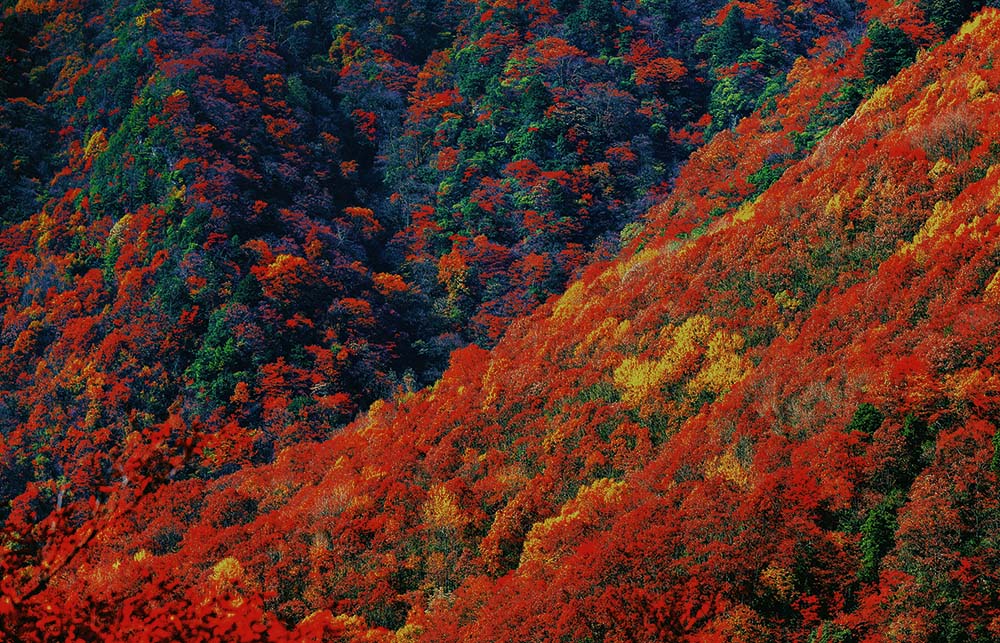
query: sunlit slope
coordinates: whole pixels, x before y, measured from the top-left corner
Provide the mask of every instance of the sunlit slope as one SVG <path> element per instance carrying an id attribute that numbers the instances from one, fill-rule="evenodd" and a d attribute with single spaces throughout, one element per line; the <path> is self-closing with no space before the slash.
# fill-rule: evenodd
<path id="1" fill-rule="evenodd" d="M 762 194 L 684 241 L 651 239 L 627 259 L 593 268 L 561 298 L 515 326 L 495 350 L 463 349 L 435 388 L 373 407 L 368 416 L 322 445 L 290 447 L 274 463 L 210 482 L 192 480 L 163 488 L 135 521 L 103 535 L 88 561 L 51 591 L 65 600 L 109 605 L 157 569 L 169 568 L 182 583 L 211 592 L 275 590 L 264 604 L 286 619 L 334 619 L 340 627 L 376 639 L 455 641 L 542 640 L 876 640 L 949 641 L 1000 635 L 997 582 L 997 335 L 1000 318 L 997 160 L 1000 13 L 990 10 L 889 83 Z"/>

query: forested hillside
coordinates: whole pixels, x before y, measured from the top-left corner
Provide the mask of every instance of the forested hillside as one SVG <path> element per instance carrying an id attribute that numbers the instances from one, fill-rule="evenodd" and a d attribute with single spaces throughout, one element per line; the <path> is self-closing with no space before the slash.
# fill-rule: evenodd
<path id="1" fill-rule="evenodd" d="M 168 417 L 211 439 L 211 449 L 191 471 L 206 476 L 267 460 L 287 445 L 326 438 L 374 400 L 433 384 L 453 350 L 474 341 L 489 348 L 510 322 L 557 292 L 589 262 L 618 252 L 620 232 L 667 189 L 680 161 L 699 143 L 781 92 L 796 54 L 843 51 L 862 19 L 849 5 L 787 6 L 620 4 L 599 0 L 573 4 L 239 2 L 119 3 L 83 1 L 39 3 L 22 1 L 5 8 L 2 39 L 11 71 L 3 79 L 0 249 L 4 266 L 0 393 L 4 504 L 36 483 L 80 500 L 119 477 L 135 442 L 150 445 Z M 867 78 L 832 119 L 844 118 L 876 81 Z M 940 29 L 917 21 L 912 42 L 929 42 Z"/>
<path id="2" fill-rule="evenodd" d="M 5 3 L 0 39 L 6 70 L 0 82 L 0 307 L 0 513 L 7 521 L 0 544 L 0 631 L 12 640 L 701 641 L 966 641 L 1000 637 L 998 582 L 998 297 L 997 194 L 1000 13 L 961 1 L 686 3 L 678 0 L 546 2 L 29 2 Z"/>
<path id="3" fill-rule="evenodd" d="M 219 438 L 205 466 L 214 471 L 269 459 L 285 445 L 324 437 L 375 399 L 433 383 L 451 352 L 473 340 L 489 347 L 514 317 L 530 312 L 593 259 L 617 252 L 619 231 L 666 189 L 681 159 L 702 139 L 780 91 L 795 55 L 816 46 L 841 47 L 859 19 L 848 5 L 803 13 L 797 5 L 752 12 L 739 6 L 621 5 L 601 0 L 567 5 L 444 3 L 206 3 L 18 3 L 4 11 L 3 40 L 11 70 L 3 84 L 3 261 L 2 434 L 9 450 L 4 502 L 21 492 L 26 481 L 111 477 L 129 434 L 145 435 L 172 414 Z"/>

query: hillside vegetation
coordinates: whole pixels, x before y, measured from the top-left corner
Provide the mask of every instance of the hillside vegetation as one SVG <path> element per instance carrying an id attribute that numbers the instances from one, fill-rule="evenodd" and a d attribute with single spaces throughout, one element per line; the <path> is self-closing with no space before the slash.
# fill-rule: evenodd
<path id="1" fill-rule="evenodd" d="M 0 558 L 0 630 L 14 640 L 675 641 L 972 641 L 1000 637 L 1000 437 L 1000 346 L 1000 142 L 1000 12 L 954 3 L 869 3 L 865 8 L 734 3 L 697 16 L 692 7 L 607 4 L 634 22 L 590 18 L 599 2 L 399 8 L 365 29 L 330 27 L 345 50 L 312 52 L 329 16 L 307 2 L 230 13 L 196 1 L 118 18 L 118 30 L 161 29 L 142 55 L 119 52 L 105 12 L 69 26 L 53 19 L 55 8 L 17 3 L 2 28 L 54 39 L 23 60 L 27 77 L 59 73 L 43 97 L 8 99 L 4 106 L 60 121 L 65 156 L 31 158 L 18 183 L 42 196 L 40 211 L 9 209 L 0 245 L 6 272 L 0 370 L 0 463 L 9 507 Z M 105 34 L 97 70 L 69 60 L 56 28 Z M 142 79 L 127 101 L 107 90 L 76 97 L 68 71 Z M 648 122 L 593 125 L 587 101 L 614 99 L 606 116 Z M 433 360 L 418 352 L 457 347 L 433 386 Z M 346 44 L 379 37 L 406 50 Z M 524 300 L 528 278 L 550 280 Z M 354 409 L 393 391 L 352 421 Z M 336 82 L 322 76 L 340 55 Z M 690 22 L 658 23 L 641 12 Z M 631 26 L 603 36 L 597 25 Z M 372 111 L 351 101 L 385 100 Z"/>
<path id="2" fill-rule="evenodd" d="M 490 347 L 509 324 L 555 294 L 591 260 L 618 252 L 620 231 L 663 194 L 682 159 L 702 141 L 780 92 L 797 54 L 843 48 L 863 20 L 852 5 L 743 5 L 658 2 L 284 2 L 21 2 L 4 2 L 0 42 L 11 69 L 0 83 L 0 257 L 2 261 L 0 370 L 1 502 L 5 504 L 35 483 L 62 485 L 79 500 L 113 480 L 129 455 L 128 438 L 149 442 L 169 416 L 216 438 L 199 476 L 234 470 L 248 462 L 267 462 L 286 445 L 325 438 L 377 399 L 432 384 L 446 365 L 450 351 L 474 341 Z M 940 31 L 926 25 L 913 42 L 929 43 Z"/>

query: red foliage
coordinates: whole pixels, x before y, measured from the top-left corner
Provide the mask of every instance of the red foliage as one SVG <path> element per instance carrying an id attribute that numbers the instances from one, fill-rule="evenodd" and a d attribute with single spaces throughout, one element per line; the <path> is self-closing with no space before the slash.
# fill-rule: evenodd
<path id="1" fill-rule="evenodd" d="M 113 172 L 97 173 L 117 138 L 66 130 L 69 171 L 56 177 L 41 211 L 3 231 L 0 467 L 18 485 L 0 542 L 0 633 L 15 640 L 655 640 L 698 641 L 996 637 L 999 632 L 997 447 L 1000 228 L 997 224 L 998 12 L 988 11 L 962 35 L 927 53 L 799 159 L 795 142 L 844 79 L 860 79 L 862 47 L 798 62 L 773 110 L 721 132 L 693 157 L 622 258 L 589 267 L 565 292 L 514 323 L 491 352 L 472 346 L 455 351 L 439 383 L 421 392 L 386 375 L 383 356 L 406 343 L 382 326 L 395 304 L 420 295 L 409 273 L 369 272 L 362 249 L 389 236 L 374 211 L 295 176 L 296 162 L 338 145 L 338 138 L 313 143 L 287 103 L 263 27 L 247 30 L 245 55 L 205 44 L 180 59 L 166 40 L 158 46 L 167 78 L 191 70 L 191 91 L 170 92 L 140 124 L 151 132 L 175 127 L 193 156 L 163 160 L 176 182 L 161 187 L 161 207 L 133 207 L 127 190 L 106 191 L 86 182 L 96 176 L 148 185 L 148 160 L 127 151 Z M 587 255 L 580 244 L 514 250 L 484 234 L 447 234 L 430 209 L 399 197 L 411 224 L 395 240 L 445 293 L 443 303 L 461 315 L 468 295 L 510 279 L 515 293 L 469 315 L 485 336 L 498 339 L 504 320 L 530 310 L 522 294 L 541 287 L 551 271 L 581 269 Z M 580 222 L 557 219 L 546 199 L 570 198 L 584 213 L 602 196 L 593 189 L 640 153 L 622 140 L 570 173 L 525 158 L 501 165 L 502 180 L 470 166 L 469 216 L 492 217 L 510 210 L 525 226 L 572 236 Z M 682 71 L 636 42 L 631 52 L 637 83 L 673 83 Z M 427 74 L 410 109 L 413 122 L 462 102 Z M 337 386 L 343 382 L 401 393 L 331 435 L 359 401 Z M 374 111 L 356 109 L 344 137 L 375 143 L 382 124 Z M 552 6 L 503 1 L 488 21 L 522 10 L 530 28 L 543 26 Z M 213 16 L 214 6 L 191 0 L 145 24 Z M 553 35 L 535 43 L 544 65 L 580 55 Z M 745 16 L 784 28 L 774 3 L 740 4 Z M 346 84 L 363 53 L 346 34 L 338 39 Z M 512 181 L 529 188 L 537 205 L 505 202 Z M 281 149 L 272 167 L 254 156 L 262 140 Z M 913 8 L 871 3 L 869 9 L 910 19 Z M 590 139 L 574 127 L 566 143 L 585 156 Z M 750 179 L 766 166 L 782 175 L 763 188 Z M 259 115 L 250 137 L 236 137 L 236 121 Z M 338 182 L 366 169 L 343 158 Z M 217 72 L 232 64 L 254 71 L 239 77 Z M 444 148 L 434 157 L 439 166 L 458 163 Z M 571 118 L 568 101 L 547 116 Z M 194 126 L 195 109 L 212 117 Z M 288 350 L 267 354 L 272 339 Z"/>

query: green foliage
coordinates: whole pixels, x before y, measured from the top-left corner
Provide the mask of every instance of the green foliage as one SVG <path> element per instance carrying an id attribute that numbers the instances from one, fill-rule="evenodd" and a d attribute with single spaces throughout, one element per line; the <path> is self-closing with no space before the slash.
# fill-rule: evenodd
<path id="1" fill-rule="evenodd" d="M 741 85 L 738 78 L 733 76 L 727 76 L 716 83 L 712 90 L 709 101 L 708 111 L 712 118 L 712 130 L 717 131 L 734 127 L 738 121 L 740 117 L 752 111 L 754 103 L 754 97 L 747 94 Z"/>
<path id="2" fill-rule="evenodd" d="M 118 218 L 145 203 L 166 203 L 176 173 L 168 172 L 172 156 L 180 154 L 178 142 L 167 127 L 149 128 L 149 118 L 161 111 L 160 102 L 169 90 L 169 84 L 161 78 L 159 82 L 148 85 L 137 100 L 127 100 L 131 106 L 119 127 L 108 137 L 107 149 L 95 155 L 89 186 L 93 207 L 98 211 Z"/>
<path id="3" fill-rule="evenodd" d="M 858 579 L 863 582 L 872 582 L 877 580 L 881 561 L 884 557 L 893 547 L 895 543 L 895 534 L 897 527 L 897 513 L 903 501 L 903 494 L 897 490 L 889 494 L 874 508 L 870 511 L 861 527 L 861 540 L 859 546 L 861 553 L 861 564 L 858 574 Z"/>
<path id="4" fill-rule="evenodd" d="M 582 390 L 579 395 L 579 401 L 583 402 L 600 401 L 614 403 L 620 401 L 620 394 L 617 388 L 610 382 L 602 381 L 594 384 Z"/>
<path id="5" fill-rule="evenodd" d="M 824 621 L 819 628 L 810 635 L 809 643 L 852 643 L 855 639 L 853 633 L 850 629 L 829 621 Z"/>
<path id="6" fill-rule="evenodd" d="M 238 340 L 234 338 L 226 319 L 228 309 L 222 308 L 212 313 L 202 344 L 194 360 L 185 372 L 185 376 L 190 379 L 193 390 L 197 391 L 199 398 L 213 401 L 224 405 L 232 394 L 236 383 L 247 378 L 249 374 L 240 369 L 245 365 L 245 356 Z"/>
<path id="7" fill-rule="evenodd" d="M 846 428 L 847 433 L 858 431 L 869 435 L 875 432 L 881 425 L 884 419 L 884 414 L 873 405 L 866 402 L 859 405 Z"/>
<path id="8" fill-rule="evenodd" d="M 875 19 L 870 25 L 868 31 L 868 37 L 871 43 L 871 47 L 864 59 L 864 66 L 866 78 L 876 85 L 880 85 L 886 82 L 914 60 L 917 50 L 917 46 L 903 30 L 897 27 L 889 27 Z"/>
<path id="9" fill-rule="evenodd" d="M 522 92 L 523 108 L 523 115 L 541 119 L 547 107 L 551 104 L 551 93 L 539 75 L 533 75 L 523 82 Z"/>
<path id="10" fill-rule="evenodd" d="M 310 105 L 310 101 L 308 91 L 300 75 L 296 74 L 290 74 L 287 79 L 289 99 L 290 104 L 301 109 L 308 109 Z"/>
<path id="11" fill-rule="evenodd" d="M 755 186 L 754 196 L 761 194 L 781 177 L 785 171 L 785 167 L 780 165 L 765 165 L 755 172 L 748 176 L 748 181 Z"/>
<path id="12" fill-rule="evenodd" d="M 1000 473 L 1000 429 L 994 433 L 991 441 L 994 451 L 991 461 L 991 470 L 996 473 Z"/>
<path id="13" fill-rule="evenodd" d="M 709 135 L 724 129 L 733 127 L 740 119 L 759 107 L 767 107 L 784 88 L 784 75 L 781 70 L 788 61 L 788 55 L 780 44 L 758 35 L 758 26 L 748 21 L 738 6 L 733 6 L 720 26 L 703 36 L 696 44 L 695 51 L 706 58 L 715 81 L 709 97 L 708 112 L 712 117 L 712 124 L 708 131 Z"/>
<path id="14" fill-rule="evenodd" d="M 730 65 L 736 62 L 751 45 L 754 35 L 741 9 L 734 5 L 720 25 L 700 38 L 696 45 L 695 51 L 708 57 L 709 66 L 713 68 Z"/>
<path id="15" fill-rule="evenodd" d="M 618 35 L 618 19 L 612 0 L 580 0 L 577 10 L 568 16 L 566 20 L 567 29 L 573 41 L 579 43 L 586 49 L 596 50 L 603 54 L 609 54 L 613 52 L 615 39 Z"/>
<path id="16" fill-rule="evenodd" d="M 453 59 L 453 76 L 458 89 L 462 96 L 479 96 L 485 94 L 495 76 L 502 70 L 504 61 L 496 57 L 488 57 L 485 63 L 483 59 L 487 52 L 474 45 L 462 49 L 455 53 Z"/>
<path id="17" fill-rule="evenodd" d="M 933 449 L 935 440 L 941 421 L 931 425 L 911 412 L 904 419 L 901 433 L 905 440 L 906 454 L 909 464 L 908 472 L 911 480 L 928 464 L 933 457 Z"/>
<path id="18" fill-rule="evenodd" d="M 189 304 L 190 299 L 187 288 L 175 262 L 169 261 L 158 271 L 156 282 L 153 288 L 153 299 L 168 318 L 176 318 Z"/>
<path id="19" fill-rule="evenodd" d="M 837 91 L 823 96 L 818 106 L 810 114 L 809 122 L 802 132 L 792 132 L 792 139 L 796 153 L 800 154 L 812 150 L 815 145 L 835 127 L 848 118 L 857 108 L 860 103 L 871 94 L 873 87 L 872 83 L 859 79 L 847 79 Z"/>
<path id="20" fill-rule="evenodd" d="M 787 90 L 787 75 L 782 73 L 773 75 L 767 79 L 762 93 L 758 102 L 763 116 L 771 115 L 777 107 L 777 99 Z"/>
<path id="21" fill-rule="evenodd" d="M 42 106 L 29 102 L 3 102 L 0 95 L 0 225 L 17 224 L 32 213 L 43 190 L 43 179 L 47 173 L 46 169 L 51 161 L 52 137 L 52 123 Z"/>
<path id="22" fill-rule="evenodd" d="M 929 19 L 940 27 L 943 33 L 947 35 L 955 32 L 958 28 L 970 15 L 973 11 L 982 7 L 985 3 L 978 0 L 920 0 L 918 4 Z"/>

